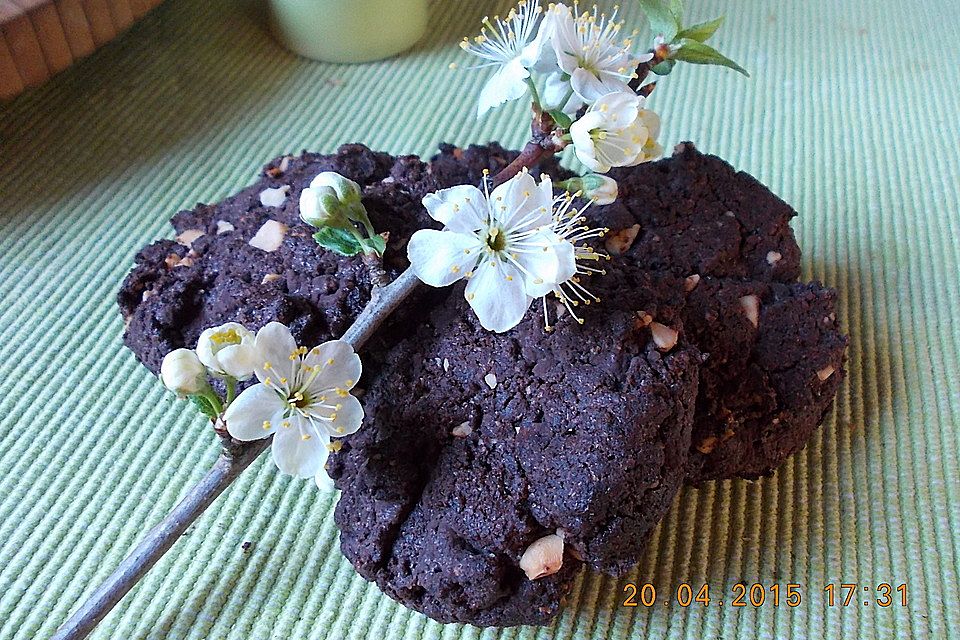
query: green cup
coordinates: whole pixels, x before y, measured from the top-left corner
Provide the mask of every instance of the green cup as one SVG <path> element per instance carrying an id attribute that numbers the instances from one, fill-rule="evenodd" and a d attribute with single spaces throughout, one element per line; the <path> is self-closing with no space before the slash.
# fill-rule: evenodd
<path id="1" fill-rule="evenodd" d="M 268 0 L 272 30 L 279 41 L 291 51 L 312 59 L 338 63 L 360 63 L 386 58 L 401 52 L 415 44 L 425 34 L 428 13 L 427 0 Z"/>

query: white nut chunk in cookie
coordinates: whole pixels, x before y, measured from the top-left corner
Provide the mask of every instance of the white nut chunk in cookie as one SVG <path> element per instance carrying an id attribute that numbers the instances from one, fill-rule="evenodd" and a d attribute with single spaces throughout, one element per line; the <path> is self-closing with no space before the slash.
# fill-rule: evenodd
<path id="1" fill-rule="evenodd" d="M 605 247 L 608 252 L 613 255 L 620 255 L 629 250 L 636 238 L 640 230 L 640 224 L 635 224 L 630 227 L 621 230 L 608 236 L 605 240 Z"/>
<path id="2" fill-rule="evenodd" d="M 522 556 L 519 565 L 530 580 L 535 580 L 558 572 L 562 566 L 564 543 L 563 539 L 557 534 L 550 534 L 535 541 L 527 547 Z"/>
<path id="3" fill-rule="evenodd" d="M 835 371 L 835 369 L 832 365 L 828 365 L 817 371 L 817 376 L 821 381 L 825 381 L 831 377 Z"/>
<path id="4" fill-rule="evenodd" d="M 689 293 L 695 289 L 698 285 L 700 281 L 701 277 L 699 274 L 693 274 L 686 277 L 684 281 L 684 290 Z"/>
<path id="5" fill-rule="evenodd" d="M 669 351 L 676 345 L 678 338 L 678 332 L 671 328 L 658 322 L 652 322 L 650 326 L 652 337 L 654 342 L 658 348 L 663 351 Z"/>
<path id="6" fill-rule="evenodd" d="M 758 296 L 751 294 L 739 298 L 740 305 L 745 315 L 754 327 L 758 327 L 759 323 L 759 317 L 760 301 Z"/>
<path id="7" fill-rule="evenodd" d="M 274 220 L 267 220 L 249 241 L 249 245 L 267 252 L 274 252 L 280 247 L 287 232 L 288 228 L 285 224 Z"/>
<path id="8" fill-rule="evenodd" d="M 194 241 L 205 234 L 205 232 L 199 229 L 187 229 L 175 237 L 176 242 L 187 247 L 191 247 Z"/>

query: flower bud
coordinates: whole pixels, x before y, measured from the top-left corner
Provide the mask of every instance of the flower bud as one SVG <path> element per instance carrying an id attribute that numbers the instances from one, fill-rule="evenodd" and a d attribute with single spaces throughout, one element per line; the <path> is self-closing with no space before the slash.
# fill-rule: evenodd
<path id="1" fill-rule="evenodd" d="M 189 349 L 181 348 L 168 353 L 162 361 L 160 377 L 164 385 L 179 396 L 196 394 L 204 390 L 208 385 L 206 377 L 206 369 L 195 352 Z"/>
<path id="2" fill-rule="evenodd" d="M 316 187 L 308 187 L 301 192 L 300 201 L 300 217 L 306 223 L 317 228 L 325 226 L 341 226 L 338 222 L 343 219 L 340 202 L 333 188 L 328 186 L 320 186 Z"/>
<path id="3" fill-rule="evenodd" d="M 592 200 L 599 205 L 607 205 L 613 203 L 616 199 L 618 195 L 618 185 L 616 180 L 607 176 L 596 174 L 587 174 L 581 178 L 583 192 L 586 197 Z"/>
<path id="4" fill-rule="evenodd" d="M 329 187 L 334 191 L 338 200 L 345 204 L 356 204 L 360 202 L 362 193 L 359 184 L 335 172 L 326 171 L 321 173 L 314 178 L 310 185 L 310 189 L 316 189 L 320 187 Z"/>
<path id="5" fill-rule="evenodd" d="M 201 333 L 196 350 L 199 361 L 215 374 L 245 380 L 252 377 L 257 358 L 254 343 L 254 334 L 238 323 L 232 322 L 220 326 L 206 329 Z"/>
<path id="6" fill-rule="evenodd" d="M 558 186 L 572 193 L 581 192 L 585 198 L 593 200 L 596 205 L 607 205 L 613 203 L 618 195 L 618 186 L 615 180 L 607 176 L 591 173 L 580 177 L 576 177 L 560 182 Z"/>

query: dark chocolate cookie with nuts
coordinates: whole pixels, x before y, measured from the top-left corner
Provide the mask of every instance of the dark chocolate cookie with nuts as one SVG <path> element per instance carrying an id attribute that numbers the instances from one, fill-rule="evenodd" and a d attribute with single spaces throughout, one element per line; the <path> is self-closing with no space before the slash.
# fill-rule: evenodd
<path id="1" fill-rule="evenodd" d="M 343 552 L 360 572 L 397 600 L 438 620 L 492 626 L 547 623 L 556 613 L 580 563 L 616 574 L 636 564 L 650 533 L 669 506 L 685 477 L 700 354 L 685 341 L 679 316 L 683 285 L 636 274 L 613 273 L 589 282 L 604 304 L 577 309 L 585 321 L 582 326 L 552 301 L 549 305 L 555 330 L 547 333 L 542 310 L 535 307 L 516 328 L 499 335 L 483 329 L 455 286 L 448 301 L 387 354 L 384 364 L 370 380 L 364 425 L 331 460 L 328 467 L 342 493 L 336 512 Z M 544 559 L 535 543 L 548 537 L 555 542 L 554 556 Z M 616 294 L 626 287 L 634 294 L 629 300 Z"/>
<path id="2" fill-rule="evenodd" d="M 844 375 L 843 363 L 847 341 L 836 320 L 836 292 L 817 283 L 795 284 L 800 270 L 800 252 L 788 223 L 796 212 L 752 177 L 736 170 L 719 158 L 701 153 L 689 142 L 678 145 L 671 158 L 610 173 L 619 181 L 620 197 L 614 205 L 587 209 L 592 222 L 612 228 L 605 246 L 616 258 L 614 269 L 649 270 L 684 277 L 688 294 L 682 317 L 691 340 L 707 357 L 701 370 L 689 476 L 692 482 L 736 477 L 751 478 L 769 474 L 788 457 L 803 448 L 829 410 Z"/>

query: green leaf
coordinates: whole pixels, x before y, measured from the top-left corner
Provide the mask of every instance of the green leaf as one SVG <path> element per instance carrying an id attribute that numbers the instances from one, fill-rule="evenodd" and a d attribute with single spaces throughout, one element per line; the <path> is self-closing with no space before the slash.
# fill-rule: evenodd
<path id="1" fill-rule="evenodd" d="M 554 109 L 547 112 L 558 126 L 563 129 L 568 129 L 573 122 L 570 116 L 558 109 Z"/>
<path id="2" fill-rule="evenodd" d="M 324 227 L 320 229 L 313 236 L 316 241 L 319 245 L 340 255 L 351 257 L 363 252 L 364 248 L 357 237 L 347 229 L 335 227 Z"/>
<path id="3" fill-rule="evenodd" d="M 671 0 L 671 5 L 668 7 L 663 0 L 638 0 L 650 23 L 651 29 L 654 35 L 662 35 L 668 43 L 674 39 L 681 27 L 680 21 L 676 16 L 672 8 L 678 4 L 675 0 Z"/>
<path id="4" fill-rule="evenodd" d="M 217 419 L 217 412 L 208 399 L 201 395 L 189 395 L 188 399 L 197 407 L 199 411 L 212 420 Z"/>
<path id="5" fill-rule="evenodd" d="M 702 23 L 689 27 L 685 28 L 677 34 L 677 40 L 690 39 L 703 43 L 711 37 L 724 22 L 726 16 L 722 16 L 714 20 Z"/>
<path id="6" fill-rule="evenodd" d="M 676 64 L 675 60 L 668 59 L 661 62 L 651 68 L 651 71 L 657 75 L 664 76 L 668 75 L 673 69 Z"/>
<path id="7" fill-rule="evenodd" d="M 360 240 L 360 244 L 366 253 L 375 253 L 380 256 L 382 256 L 386 247 L 386 242 L 382 235 L 374 235 L 373 237 Z"/>
<path id="8" fill-rule="evenodd" d="M 680 48 L 672 54 L 671 59 L 696 64 L 724 66 L 733 69 L 746 76 L 749 77 L 749 73 L 739 65 L 716 50 L 707 45 L 692 39 L 683 39 L 680 43 Z"/>
<path id="9" fill-rule="evenodd" d="M 683 17 L 684 11 L 683 0 L 670 0 L 670 10 L 674 17 L 678 25 L 683 25 Z"/>

